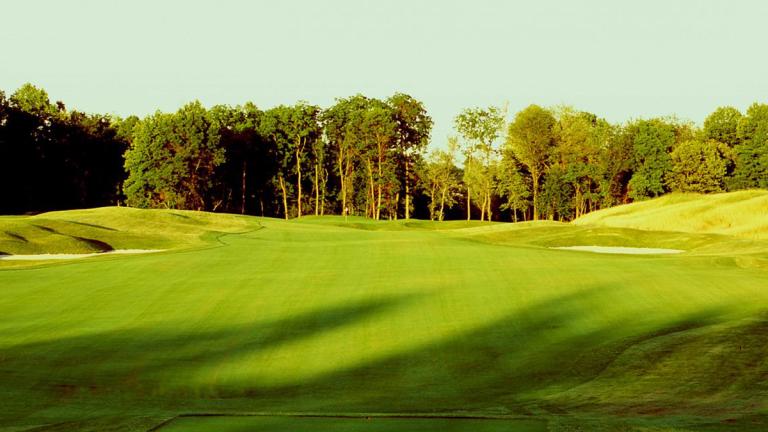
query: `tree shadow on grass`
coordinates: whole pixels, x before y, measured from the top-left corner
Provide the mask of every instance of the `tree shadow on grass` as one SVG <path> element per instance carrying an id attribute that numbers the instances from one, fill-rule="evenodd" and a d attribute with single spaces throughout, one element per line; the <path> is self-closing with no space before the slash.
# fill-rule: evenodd
<path id="1" fill-rule="evenodd" d="M 633 347 L 672 335 L 702 330 L 721 320 L 721 311 L 715 309 L 662 322 L 652 328 L 634 325 L 642 317 L 629 315 L 617 322 L 578 326 L 580 322 L 595 315 L 592 299 L 611 287 L 596 287 L 539 303 L 476 329 L 405 352 L 369 360 L 347 368 L 339 368 L 299 383 L 278 385 L 256 382 L 226 383 L 208 388 L 196 388 L 193 383 L 180 383 L 173 393 L 158 392 L 165 371 L 173 370 L 175 376 L 193 376 L 197 371 L 237 357 L 305 338 L 312 338 L 341 327 L 358 325 L 375 315 L 390 312 L 416 299 L 412 296 L 396 297 L 373 302 L 331 307 L 292 318 L 229 326 L 225 329 L 193 331 L 153 330 L 141 329 L 75 337 L 11 347 L 0 351 L 0 390 L 32 383 L 35 394 L 48 395 L 48 403 L 92 406 L 100 398 L 106 403 L 117 395 L 127 405 L 120 413 L 167 412 L 215 412 L 432 413 L 551 416 L 573 414 L 580 409 L 597 413 L 603 408 L 586 397 L 565 403 L 556 396 L 597 379 Z M 670 352 L 663 347 L 642 362 L 653 365 Z M 761 369 L 748 378 L 759 381 L 766 371 L 764 362 Z M 667 404 L 670 400 L 649 400 L 647 404 Z M 678 408 L 684 411 L 688 401 L 680 401 Z M 687 380 L 684 369 L 678 380 Z"/>
<path id="2" fill-rule="evenodd" d="M 373 316 L 404 305 L 416 299 L 418 295 L 406 295 L 357 303 L 333 306 L 288 318 L 231 325 L 223 329 L 177 330 L 165 328 L 139 328 L 75 336 L 11 346 L 0 349 L 0 393 L 14 394 L 14 386 L 29 391 L 51 404 L 105 397 L 115 394 L 140 401 L 144 398 L 152 399 L 157 387 L 162 387 L 162 376 L 169 371 L 191 374 L 199 368 L 260 350 L 314 336 L 338 328 L 357 324 Z M 174 397 L 194 397 L 198 390 L 179 391 Z M 12 412 L 0 413 L 0 426 L 8 419 Z M 18 415 L 26 415 L 26 409 L 21 409 Z M 24 408 L 27 401 L 22 401 L 20 408 Z"/>

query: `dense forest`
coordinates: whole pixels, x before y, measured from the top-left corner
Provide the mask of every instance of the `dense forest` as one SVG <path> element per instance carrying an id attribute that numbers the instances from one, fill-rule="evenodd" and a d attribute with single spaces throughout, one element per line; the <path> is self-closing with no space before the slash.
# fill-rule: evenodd
<path id="1" fill-rule="evenodd" d="M 357 95 L 339 99 L 327 109 L 304 102 L 262 110 L 251 102 L 240 106 L 215 105 L 209 109 L 194 101 L 171 113 L 159 112 L 141 119 L 135 116 L 124 118 L 69 110 L 62 102 L 52 103 L 45 91 L 27 83 L 9 96 L 0 90 L 0 215 L 113 205 L 204 210 L 290 218 L 304 215 L 347 214 L 379 219 L 411 218 L 505 220 L 555 219 L 569 220 L 596 209 L 677 191 L 712 192 L 768 187 L 768 104 L 754 104 L 744 113 L 732 107 L 719 107 L 704 120 L 703 127 L 673 118 L 638 119 L 617 126 L 595 115 L 566 106 L 547 108 L 532 105 L 509 117 L 505 107 L 468 108 L 454 117 L 455 136 L 429 146 L 433 121 L 420 101 L 400 92 L 384 100 Z"/>

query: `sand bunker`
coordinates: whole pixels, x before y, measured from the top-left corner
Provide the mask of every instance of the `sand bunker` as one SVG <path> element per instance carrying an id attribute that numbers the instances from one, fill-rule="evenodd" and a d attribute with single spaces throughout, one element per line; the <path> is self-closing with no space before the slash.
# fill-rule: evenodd
<path id="1" fill-rule="evenodd" d="M 120 249 L 112 251 L 97 253 L 73 254 L 41 254 L 19 255 L 0 255 L 0 260 L 9 261 L 27 261 L 50 260 L 66 260 L 118 254 L 138 254 L 159 252 L 163 250 L 141 249 Z"/>
<path id="2" fill-rule="evenodd" d="M 555 247 L 552 249 L 570 250 L 583 251 L 596 253 L 615 254 L 651 255 L 654 254 L 675 254 L 684 252 L 684 250 L 673 249 L 653 248 L 621 247 L 601 246 L 567 246 L 563 247 Z"/>

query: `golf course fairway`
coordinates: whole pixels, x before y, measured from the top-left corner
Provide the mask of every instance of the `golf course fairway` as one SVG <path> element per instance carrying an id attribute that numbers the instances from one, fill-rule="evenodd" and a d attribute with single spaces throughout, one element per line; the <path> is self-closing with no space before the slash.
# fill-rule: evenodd
<path id="1" fill-rule="evenodd" d="M 0 217 L 0 254 L 89 253 L 121 249 L 155 250 L 146 254 L 108 254 L 68 261 L 0 261 L 0 431 L 416 431 L 768 431 L 768 240 L 712 232 L 652 231 L 595 224 L 380 221 L 330 216 L 286 220 L 169 210 L 141 210 L 115 207 L 51 213 L 28 217 Z M 589 245 L 683 250 L 671 255 L 601 254 L 555 248 Z"/>

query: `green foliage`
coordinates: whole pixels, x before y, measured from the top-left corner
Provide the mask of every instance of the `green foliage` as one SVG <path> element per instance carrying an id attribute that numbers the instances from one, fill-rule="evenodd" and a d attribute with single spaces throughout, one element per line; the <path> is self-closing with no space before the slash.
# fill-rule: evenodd
<path id="1" fill-rule="evenodd" d="M 632 170 L 634 163 L 633 133 L 627 128 L 620 128 L 616 127 L 608 130 L 609 137 L 607 144 L 599 156 L 598 165 L 603 171 L 603 178 L 600 186 L 601 206 L 608 207 L 618 204 L 625 203 L 629 200 L 627 186 L 632 174 Z"/>
<path id="2" fill-rule="evenodd" d="M 464 139 L 481 149 L 481 151 L 486 151 L 500 135 L 504 125 L 504 111 L 497 107 L 491 106 L 485 109 L 483 108 L 470 108 L 466 109 L 455 118 L 456 129 Z"/>
<path id="3" fill-rule="evenodd" d="M 398 168 L 402 173 L 402 184 L 405 201 L 404 206 L 405 219 L 409 219 L 412 211 L 411 193 L 415 186 L 413 174 L 415 172 L 412 167 L 414 163 L 419 163 L 419 159 L 429 142 L 433 122 L 422 103 L 409 95 L 401 93 L 397 93 L 386 100 L 392 110 L 396 124 L 396 149 L 395 156 Z M 400 203 L 395 203 L 397 207 Z M 397 208 L 394 213 L 397 214 Z"/>
<path id="4" fill-rule="evenodd" d="M 0 91 L 0 214 L 34 212 L 65 208 L 80 208 L 118 204 L 120 198 L 120 185 L 124 177 L 122 156 L 126 143 L 116 134 L 115 121 L 109 116 L 83 113 L 78 111 L 67 111 L 62 103 L 51 104 L 45 91 L 26 83 L 7 99 Z"/>
<path id="5" fill-rule="evenodd" d="M 125 167 L 129 174 L 124 187 L 128 204 L 136 207 L 192 209 L 200 210 L 210 208 L 210 203 L 206 202 L 206 193 L 211 186 L 215 168 L 225 161 L 225 152 L 219 145 L 219 136 L 218 125 L 210 119 L 206 110 L 198 101 L 183 106 L 178 112 L 171 114 L 157 113 L 143 120 L 135 126 L 131 146 L 125 156 Z"/>
<path id="6" fill-rule="evenodd" d="M 428 206 L 431 220 L 444 220 L 446 209 L 454 205 L 459 194 L 461 183 L 461 174 L 459 170 L 456 166 L 456 154 L 459 146 L 457 137 L 450 137 L 448 141 L 448 145 L 446 150 L 437 149 L 433 150 L 426 162 L 424 175 L 425 191 L 429 197 L 430 201 Z"/>
<path id="7" fill-rule="evenodd" d="M 705 193 L 720 192 L 724 190 L 724 181 L 727 170 L 727 160 L 724 156 L 720 147 L 726 145 L 712 140 L 705 142 L 697 140 L 690 140 L 682 143 L 675 147 L 671 154 L 672 167 L 666 178 L 666 183 L 672 191 L 683 192 L 696 192 Z"/>
<path id="8" fill-rule="evenodd" d="M 52 104 L 46 91 L 27 82 L 11 95 L 10 100 L 11 104 L 18 109 L 27 113 L 42 117 L 52 117 L 58 114 L 58 108 Z"/>
<path id="9" fill-rule="evenodd" d="M 703 131 L 704 138 L 708 140 L 713 140 L 727 145 L 732 148 L 741 142 L 738 132 L 738 126 L 743 116 L 739 110 L 733 107 L 719 107 L 705 119 Z"/>
<path id="10" fill-rule="evenodd" d="M 347 212 L 372 218 L 455 217 L 463 206 L 469 219 L 479 209 L 480 220 L 498 219 L 498 210 L 511 210 L 511 218 L 545 215 L 560 219 L 575 218 L 600 208 L 658 196 L 670 190 L 716 190 L 768 187 L 768 107 L 755 103 L 744 116 L 734 107 L 721 107 L 706 118 L 703 129 L 673 116 L 613 125 L 593 114 L 562 105 L 548 109 L 532 105 L 520 111 L 506 128 L 506 144 L 501 152 L 496 143 L 505 125 L 506 107 L 468 108 L 455 117 L 455 129 L 463 141 L 463 161 L 457 161 L 449 172 L 460 175 L 458 186 L 465 191 L 466 205 L 452 192 L 444 200 L 428 191 L 439 191 L 435 161 L 444 158 L 435 154 L 429 164 L 424 159 L 433 123 L 422 102 L 401 92 L 383 100 L 360 95 L 339 99 L 328 110 L 303 102 L 288 106 L 282 105 L 263 112 L 250 102 L 240 106 L 217 105 L 208 110 L 197 104 L 197 113 L 184 113 L 188 106 L 173 114 L 122 118 L 67 111 L 63 103 L 51 103 L 45 91 L 27 83 L 7 99 L 0 90 L 0 210 L 13 213 L 122 203 L 125 190 L 128 204 L 149 207 L 179 207 L 284 217 Z M 708 149 L 693 150 L 693 143 L 718 142 L 716 156 Z M 539 202 L 543 183 L 547 183 L 547 202 Z M 721 161 L 726 172 L 720 181 Z M 427 191 L 428 199 L 415 191 Z M 693 160 L 706 161 L 694 167 Z M 556 188 L 564 188 L 567 198 Z"/>
<path id="11" fill-rule="evenodd" d="M 519 163 L 509 151 L 505 151 L 499 171 L 498 182 L 498 192 L 504 201 L 500 207 L 503 210 L 510 210 L 512 214 L 512 218 L 514 222 L 518 222 L 518 213 L 521 213 L 524 218 L 531 204 L 531 186 L 524 175 Z"/>
<path id="12" fill-rule="evenodd" d="M 633 127 L 634 173 L 629 182 L 629 196 L 636 200 L 641 200 L 658 196 L 666 192 L 664 180 L 666 174 L 671 168 L 671 159 L 669 153 L 675 143 L 675 126 L 660 119 L 638 121 Z"/>
<path id="13" fill-rule="evenodd" d="M 551 220 L 557 219 L 562 221 L 571 219 L 574 215 L 574 208 L 572 198 L 574 195 L 573 182 L 573 178 L 570 173 L 560 166 L 553 166 L 548 171 L 543 183 L 541 190 L 541 196 L 538 203 L 539 207 L 539 213 L 546 216 Z"/>
<path id="14" fill-rule="evenodd" d="M 738 130 L 738 138 L 741 143 L 735 146 L 736 164 L 733 174 L 733 178 L 729 180 L 729 189 L 734 190 L 760 187 L 764 188 L 768 187 L 768 105 L 755 103 L 751 106 L 744 117 L 739 121 Z"/>
<path id="15" fill-rule="evenodd" d="M 301 217 L 303 200 L 307 197 L 302 194 L 303 183 L 309 176 L 301 176 L 308 171 L 310 163 L 308 158 L 317 141 L 321 139 L 322 131 L 320 123 L 320 108 L 304 102 L 300 102 L 292 106 L 279 106 L 266 111 L 263 116 L 260 127 L 260 133 L 271 140 L 275 152 L 274 156 L 277 162 L 276 177 L 275 182 L 282 196 L 284 217 L 288 218 L 291 213 L 288 206 L 288 197 L 295 192 L 295 215 Z"/>
<path id="16" fill-rule="evenodd" d="M 547 167 L 555 143 L 554 130 L 556 121 L 551 112 L 536 105 L 531 105 L 518 113 L 508 129 L 507 144 L 515 155 L 517 159 L 527 167 L 532 177 L 532 187 L 534 220 L 538 220 L 540 207 L 538 200 L 540 179 Z"/>
<path id="17" fill-rule="evenodd" d="M 554 128 L 555 145 L 550 154 L 550 164 L 560 166 L 569 182 L 572 193 L 572 206 L 574 218 L 598 207 L 601 197 L 601 186 L 606 176 L 607 169 L 602 163 L 601 157 L 608 147 L 610 141 L 613 137 L 613 130 L 608 122 L 590 113 L 577 111 L 570 107 L 560 107 L 556 112 L 557 123 Z"/>
<path id="18" fill-rule="evenodd" d="M 454 120 L 455 128 L 465 141 L 464 181 L 467 187 L 467 214 L 469 220 L 471 208 L 470 202 L 473 198 L 475 203 L 480 205 L 481 215 L 481 220 L 492 220 L 492 195 L 495 188 L 495 166 L 497 162 L 497 150 L 494 144 L 503 131 L 506 113 L 505 109 L 493 106 L 486 108 L 469 108 L 462 111 Z"/>

